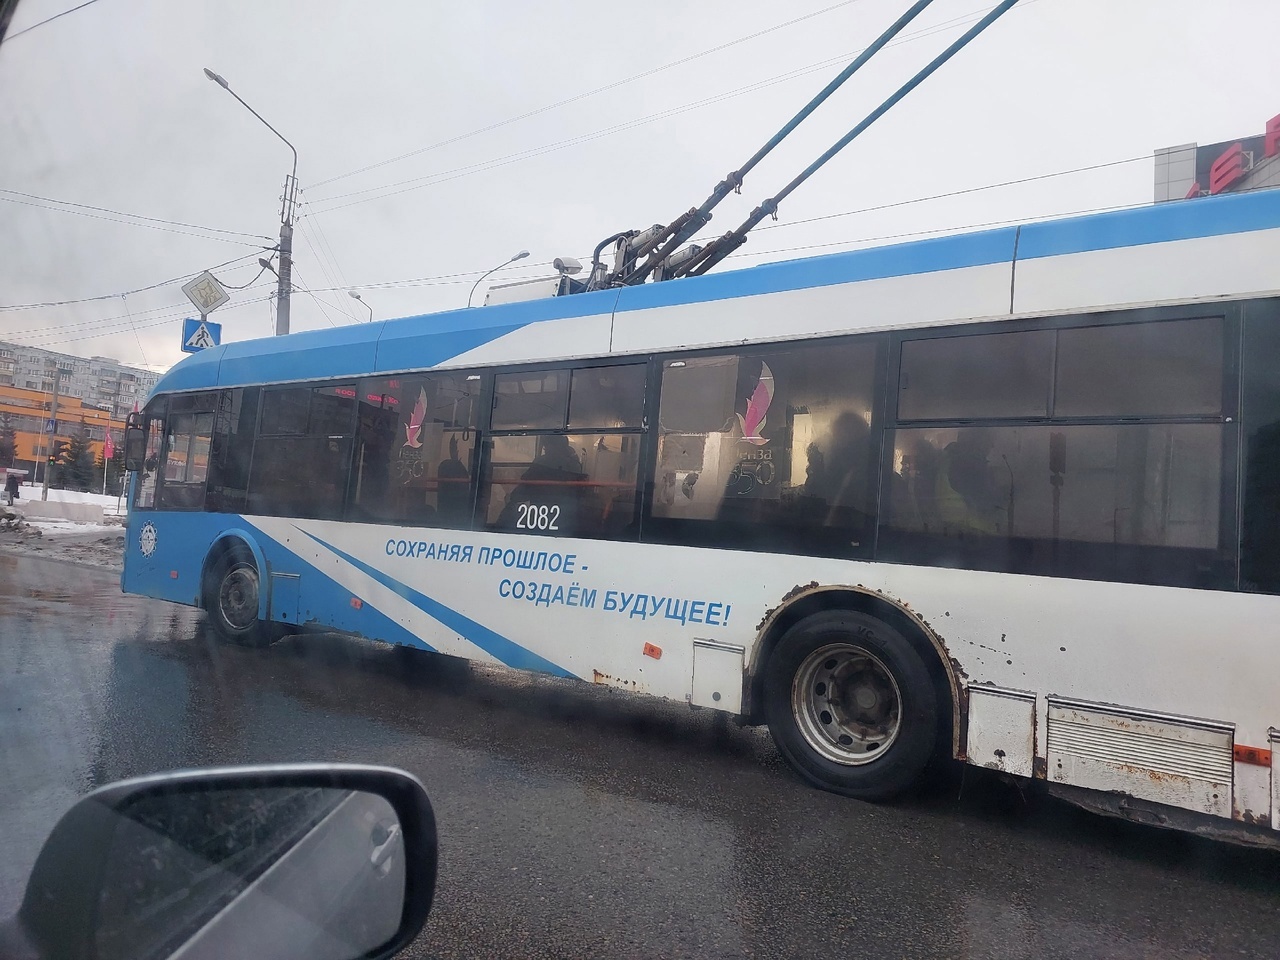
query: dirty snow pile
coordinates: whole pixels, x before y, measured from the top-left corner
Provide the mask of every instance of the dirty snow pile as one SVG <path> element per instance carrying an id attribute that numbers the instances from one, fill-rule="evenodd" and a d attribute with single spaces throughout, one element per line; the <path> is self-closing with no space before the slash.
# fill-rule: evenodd
<path id="1" fill-rule="evenodd" d="M 40 502 L 40 487 L 24 485 L 13 509 L 24 518 L 20 525 L 0 524 L 0 550 L 57 560 L 68 561 L 119 570 L 122 565 L 125 530 L 123 525 L 125 509 L 122 500 L 117 508 L 117 498 L 98 494 L 50 489 L 47 502 L 98 504 L 103 508 L 104 522 L 89 522 L 47 517 L 30 516 L 23 508 L 29 503 Z"/>
<path id="2" fill-rule="evenodd" d="M 94 523 L 43 517 L 25 517 L 25 524 L 40 531 L 44 537 L 54 537 L 71 535 L 118 534 L 123 528 L 118 519 L 113 522 Z M 20 510 L 22 505 L 18 504 L 15 509 Z"/>
<path id="3" fill-rule="evenodd" d="M 105 516 L 120 516 L 128 512 L 124 498 L 103 494 L 49 489 L 47 502 L 96 504 L 102 506 Z M 23 502 L 41 500 L 41 490 L 39 486 L 24 485 L 21 490 L 19 501 L 16 505 L 20 510 Z"/>

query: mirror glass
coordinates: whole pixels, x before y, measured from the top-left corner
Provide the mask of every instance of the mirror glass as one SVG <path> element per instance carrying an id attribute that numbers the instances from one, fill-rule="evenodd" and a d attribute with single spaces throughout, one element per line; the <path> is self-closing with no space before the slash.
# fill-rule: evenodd
<path id="1" fill-rule="evenodd" d="M 125 433 L 125 452 L 126 470 L 137 471 L 141 469 L 146 453 L 146 432 L 140 427 L 127 427 Z"/>
<path id="2" fill-rule="evenodd" d="M 102 960 L 142 960 L 148 958 L 306 957 L 321 960 L 353 960 L 391 941 L 400 927 L 405 899 L 405 856 L 400 824 L 391 804 L 377 794 L 327 788 L 283 788 L 205 789 L 187 786 L 143 793 L 120 807 L 102 882 L 95 927 L 96 956 Z"/>

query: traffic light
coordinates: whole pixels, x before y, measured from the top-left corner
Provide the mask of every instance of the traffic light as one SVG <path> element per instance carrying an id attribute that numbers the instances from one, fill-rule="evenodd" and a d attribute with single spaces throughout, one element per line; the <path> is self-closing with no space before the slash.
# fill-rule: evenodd
<path id="1" fill-rule="evenodd" d="M 48 458 L 48 464 L 53 465 L 60 463 L 66 451 L 69 442 L 62 440 L 54 440 Z"/>

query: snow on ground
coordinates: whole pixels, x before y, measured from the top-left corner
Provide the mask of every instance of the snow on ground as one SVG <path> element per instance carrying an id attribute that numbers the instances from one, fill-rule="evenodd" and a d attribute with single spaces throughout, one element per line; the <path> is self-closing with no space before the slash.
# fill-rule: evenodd
<path id="1" fill-rule="evenodd" d="M 85 493 L 67 490 L 56 490 L 51 488 L 48 492 L 48 502 L 99 504 L 103 507 L 104 514 L 112 516 L 124 515 L 126 511 L 125 499 L 94 493 Z M 15 504 L 20 510 L 22 501 L 38 501 L 42 499 L 39 486 L 31 486 L 24 484 L 20 491 L 19 503 Z"/>
<path id="2" fill-rule="evenodd" d="M 100 523 L 83 522 L 61 519 L 38 517 L 27 517 L 25 522 L 32 527 L 41 531 L 44 536 L 82 535 L 111 533 L 122 529 L 119 523 Z M 16 509 L 22 509 L 20 503 Z"/>
<path id="3" fill-rule="evenodd" d="M 50 502 L 98 504 L 103 508 L 106 523 L 84 522 L 58 518 L 27 516 L 20 527 L 7 527 L 0 523 L 0 550 L 55 560 L 61 560 L 118 570 L 122 567 L 123 544 L 126 532 L 123 526 L 124 505 L 117 509 L 117 498 L 98 494 L 49 489 L 48 496 Z M 17 512 L 24 513 L 23 507 L 28 503 L 40 501 L 40 489 L 23 484 L 20 496 L 14 506 Z"/>
<path id="4" fill-rule="evenodd" d="M 108 524 L 84 523 L 47 518 L 34 518 L 17 527 L 10 528 L 0 525 L 0 555 L 10 553 L 52 560 L 72 562 L 119 571 L 122 567 L 126 529 L 118 523 Z"/>

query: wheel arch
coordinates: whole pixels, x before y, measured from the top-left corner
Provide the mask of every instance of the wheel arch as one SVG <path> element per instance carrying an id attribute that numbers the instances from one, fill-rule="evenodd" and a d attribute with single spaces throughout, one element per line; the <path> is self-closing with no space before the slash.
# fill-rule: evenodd
<path id="1" fill-rule="evenodd" d="M 266 620 L 268 615 L 269 593 L 265 582 L 268 575 L 268 569 L 265 556 L 256 539 L 250 532 L 242 529 L 228 529 L 219 534 L 210 545 L 202 568 L 200 582 L 201 587 L 197 606 L 205 608 L 205 598 L 209 595 L 211 582 L 219 565 L 226 556 L 238 548 L 244 548 L 252 555 L 260 577 L 263 582 L 263 588 L 259 589 L 259 620 Z"/>
<path id="2" fill-rule="evenodd" d="M 967 717 L 967 690 L 963 682 L 967 679 L 962 668 L 951 656 L 943 639 L 904 602 L 878 591 L 861 586 L 839 585 L 820 585 L 812 583 L 792 591 L 775 607 L 768 612 L 760 624 L 747 673 L 744 712 L 750 723 L 763 723 L 762 696 L 765 673 L 771 655 L 781 638 L 794 625 L 812 614 L 833 610 L 857 611 L 879 618 L 899 630 L 922 656 L 939 697 L 944 698 L 940 715 L 948 727 L 952 756 L 963 760 Z"/>

